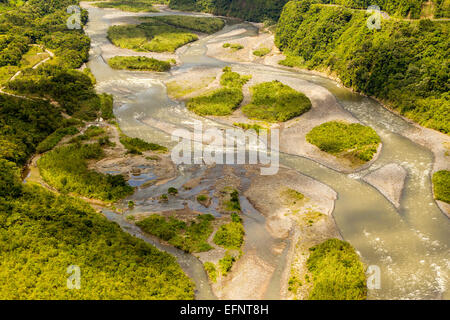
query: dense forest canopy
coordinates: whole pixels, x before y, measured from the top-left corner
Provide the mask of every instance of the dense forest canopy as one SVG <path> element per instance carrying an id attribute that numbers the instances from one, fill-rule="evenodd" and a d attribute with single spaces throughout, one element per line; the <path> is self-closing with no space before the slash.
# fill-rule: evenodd
<path id="1" fill-rule="evenodd" d="M 289 0 L 170 0 L 170 7 L 175 9 L 210 12 L 215 14 L 236 17 L 251 21 L 263 21 L 268 20 L 277 21 L 282 11 L 283 7 Z M 435 0 L 431 1 L 419 0 L 313 0 L 314 3 L 328 4 L 345 6 L 349 8 L 362 9 L 366 9 L 371 5 L 377 5 L 384 11 L 394 16 L 401 17 L 406 17 L 414 19 L 424 16 L 429 17 L 450 17 L 450 1 L 446 0 Z"/>
<path id="2" fill-rule="evenodd" d="M 381 30 L 370 30 L 366 24 L 368 16 L 365 12 L 341 7 L 334 7 L 312 4 L 306 1 L 291 1 L 285 7 L 278 23 L 276 35 L 276 45 L 288 55 L 296 57 L 296 65 L 312 69 L 317 69 L 332 73 L 338 76 L 346 87 L 351 87 L 360 92 L 379 98 L 404 115 L 420 124 L 446 133 L 450 133 L 449 70 L 450 66 L 449 53 L 450 46 L 449 21 L 433 21 L 426 19 L 411 21 L 390 19 L 382 21 Z"/>
<path id="3" fill-rule="evenodd" d="M 101 116 L 105 119 L 112 118 L 112 101 L 106 95 L 98 95 L 94 89 L 94 80 L 89 72 L 74 70 L 87 60 L 90 42 L 83 30 L 67 29 L 67 6 L 79 3 L 71 0 L 31 0 L 26 2 L 10 1 L 0 3 L 0 71 L 3 89 L 27 97 L 16 97 L 0 93 L 0 299 L 192 299 L 194 295 L 193 283 L 183 272 L 173 257 L 122 231 L 118 225 L 107 220 L 91 208 L 87 203 L 64 194 L 57 194 L 46 190 L 42 187 L 21 181 L 22 168 L 36 151 L 37 146 L 53 133 L 58 132 L 40 148 L 46 151 L 60 139 L 61 132 L 71 132 L 85 120 L 91 120 Z M 35 44 L 54 51 L 55 57 L 35 69 L 23 68 L 20 62 L 23 56 L 32 49 Z M 81 290 L 69 290 L 67 286 L 67 267 L 75 264 L 81 268 Z M 21 70 L 22 74 L 11 82 L 10 70 Z M 87 22 L 87 14 L 82 12 L 82 22 Z"/>

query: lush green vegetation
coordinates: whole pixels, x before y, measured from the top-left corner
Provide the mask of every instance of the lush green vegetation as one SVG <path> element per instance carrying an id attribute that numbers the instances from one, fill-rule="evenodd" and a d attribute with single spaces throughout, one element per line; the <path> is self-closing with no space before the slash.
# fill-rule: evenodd
<path id="1" fill-rule="evenodd" d="M 223 48 L 230 48 L 233 52 L 243 49 L 244 47 L 243 45 L 236 43 L 224 43 L 223 46 Z"/>
<path id="2" fill-rule="evenodd" d="M 250 1 L 246 0 L 170 0 L 170 7 L 174 9 L 192 11 L 202 11 L 216 14 L 236 17 L 252 21 L 271 21 L 269 22 L 277 21 L 284 6 L 288 0 L 254 0 Z M 433 16 L 437 18 L 442 17 L 450 17 L 450 4 L 445 0 L 432 0 L 430 5 L 426 0 L 410 0 L 406 1 L 402 0 L 317 0 L 313 3 L 333 4 L 342 5 L 347 7 L 366 10 L 371 5 L 378 5 L 383 10 L 396 17 L 407 17 L 415 19 L 423 16 L 428 17 Z"/>
<path id="3" fill-rule="evenodd" d="M 121 134 L 120 139 L 121 144 L 127 149 L 129 153 L 134 154 L 142 154 L 142 152 L 149 151 L 167 152 L 169 150 L 165 147 L 154 143 L 149 143 L 139 138 L 132 138 L 125 135 Z"/>
<path id="4" fill-rule="evenodd" d="M 211 250 L 213 248 L 206 242 L 213 231 L 212 222 L 214 220 L 214 216 L 207 214 L 198 216 L 188 224 L 185 222 L 172 217 L 167 218 L 156 214 L 154 214 L 149 217 L 142 220 L 136 223 L 142 230 L 172 244 L 176 247 L 190 253 L 193 252 L 202 252 Z"/>
<path id="5" fill-rule="evenodd" d="M 62 67 L 48 64 L 45 64 L 37 69 L 25 69 L 20 77 L 7 83 L 6 88 L 17 93 L 36 96 L 55 100 L 64 111 L 71 116 L 85 120 L 94 120 L 100 117 L 107 119 L 112 118 L 112 101 L 104 95 L 99 95 L 95 92 L 94 85 L 88 74 L 75 70 L 66 69 Z"/>
<path id="6" fill-rule="evenodd" d="M 219 245 L 227 249 L 233 249 L 238 250 L 242 246 L 244 239 L 245 232 L 243 226 L 241 222 L 231 222 L 221 226 L 214 236 L 213 240 L 215 244 Z"/>
<path id="7" fill-rule="evenodd" d="M 187 102 L 187 107 L 190 111 L 203 116 L 208 115 L 223 116 L 230 115 L 237 108 L 238 108 L 243 99 L 242 86 L 251 78 L 248 76 L 242 76 L 235 72 L 232 72 L 230 68 L 226 67 L 221 78 L 221 84 L 223 87 L 212 92 L 194 98 Z"/>
<path id="8" fill-rule="evenodd" d="M 236 212 L 240 212 L 241 210 L 240 202 L 239 197 L 239 193 L 237 190 L 230 188 L 225 188 L 224 192 L 228 198 L 224 201 L 225 209 L 228 211 Z"/>
<path id="9" fill-rule="evenodd" d="M 164 72 L 170 70 L 171 66 L 171 63 L 167 61 L 163 61 L 152 58 L 136 56 L 117 56 L 108 60 L 108 64 L 115 69 L 122 69 L 144 71 L 151 71 Z"/>
<path id="10" fill-rule="evenodd" d="M 225 255 L 222 259 L 219 260 L 219 267 L 222 275 L 226 276 L 231 269 L 236 259 L 231 253 L 227 251 Z"/>
<path id="11" fill-rule="evenodd" d="M 442 170 L 435 173 L 434 174 L 432 180 L 433 184 L 434 194 L 436 199 L 439 200 L 449 203 L 450 203 L 450 171 L 446 170 Z"/>
<path id="12" fill-rule="evenodd" d="M 38 165 L 42 178 L 50 185 L 62 192 L 67 193 L 71 192 L 82 196 L 113 202 L 118 200 L 133 192 L 133 188 L 128 185 L 122 175 L 105 175 L 88 169 L 87 160 L 100 159 L 103 157 L 103 151 L 99 143 L 80 145 L 76 144 L 60 147 L 43 155 L 38 161 Z"/>
<path id="13" fill-rule="evenodd" d="M 266 55 L 271 52 L 271 49 L 265 47 L 263 48 L 258 49 L 254 51 L 253 50 L 253 55 L 260 57 L 262 57 Z"/>
<path id="14" fill-rule="evenodd" d="M 214 263 L 210 262 L 205 262 L 204 264 L 204 268 L 209 278 L 213 283 L 217 282 L 218 273 L 216 267 Z"/>
<path id="15" fill-rule="evenodd" d="M 264 21 L 268 20 L 273 21 L 277 20 L 283 7 L 287 0 L 254 0 L 250 1 L 246 0 L 170 0 L 169 4 L 172 9 L 188 11 L 200 11 L 212 13 L 218 15 L 222 15 L 236 17 L 251 21 Z"/>
<path id="16" fill-rule="evenodd" d="M 279 21 L 276 36 L 276 45 L 288 55 L 298 57 L 297 59 L 289 58 L 284 63 L 331 72 L 339 77 L 345 86 L 354 88 L 355 90 L 381 99 L 394 109 L 420 124 L 446 133 L 450 133 L 450 108 L 448 82 L 450 67 L 448 55 L 449 23 L 424 19 L 419 21 L 404 21 L 396 19 L 383 20 L 381 30 L 371 30 L 366 26 L 367 16 L 364 11 L 358 11 L 340 7 L 334 7 L 311 4 L 307 1 L 292 1 L 287 4 Z"/>
<path id="17" fill-rule="evenodd" d="M 364 267 L 353 247 L 347 242 L 336 239 L 330 239 L 318 245 L 310 248 L 311 253 L 307 261 L 307 267 L 313 278 L 313 287 L 310 293 L 309 299 L 316 300 L 361 300 L 366 298 L 367 292 L 365 273 Z"/>
<path id="18" fill-rule="evenodd" d="M 159 3 L 162 1 L 154 0 L 113 0 L 105 2 L 99 2 L 93 3 L 93 5 L 102 8 L 115 8 L 123 11 L 138 12 L 157 12 L 159 11 L 152 6 L 155 3 Z"/>
<path id="19" fill-rule="evenodd" d="M 30 100 L 22 99 L 0 94 L 0 158 L 13 162 L 20 166 L 24 165 L 28 159 L 35 150 L 36 146 L 59 127 L 63 121 L 62 117 L 59 113 L 55 112 L 54 108 L 49 102 L 38 100 Z"/>
<path id="20" fill-rule="evenodd" d="M 187 29 L 173 26 L 164 22 L 160 19 L 154 18 L 146 18 L 147 22 L 137 25 L 129 25 L 113 26 L 108 29 L 108 37 L 112 43 L 118 47 L 132 49 L 138 51 L 169 52 L 175 52 L 176 49 L 188 43 L 198 40 L 198 36 Z"/>
<path id="21" fill-rule="evenodd" d="M 58 196 L 38 186 L 21 185 L 16 167 L 16 173 L 8 177 L 14 177 L 14 184 L 6 186 L 2 183 L 0 199 L 0 258 L 2 265 L 0 272 L 0 298 L 5 299 L 194 299 L 193 284 L 178 265 L 174 257 L 160 251 L 148 244 L 123 232 L 117 224 L 108 221 L 84 202 L 65 196 Z M 70 275 L 65 272 L 70 265 L 78 265 L 81 271 L 81 290 L 67 290 L 67 279 Z M 0 174 L 2 178 L 6 176 L 3 166 Z M 5 160 L 0 160 L 0 165 L 5 164 Z M 5 187 L 11 188 L 5 194 Z"/>
<path id="22" fill-rule="evenodd" d="M 141 20 L 157 20 L 169 25 L 199 32 L 210 34 L 212 34 L 222 29 L 225 25 L 225 23 L 222 19 L 213 17 L 200 17 L 186 16 L 171 15 L 167 16 L 160 16 L 148 18 L 149 17 L 142 17 Z"/>
<path id="23" fill-rule="evenodd" d="M 250 119 L 263 120 L 271 122 L 283 122 L 293 118 L 299 116 L 307 111 L 311 108 L 311 102 L 305 95 L 278 81 L 271 81 L 258 84 L 250 88 L 252 95 L 252 102 L 242 108 L 242 112 Z"/>
<path id="24" fill-rule="evenodd" d="M 358 159 L 364 161 L 370 161 L 376 153 L 381 140 L 377 133 L 372 128 L 356 123 L 349 124 L 347 123 L 335 121 L 331 121 L 320 125 L 312 129 L 306 136 L 308 142 L 317 146 L 321 150 L 337 156 L 346 157 L 353 159 Z"/>
<path id="25" fill-rule="evenodd" d="M 36 152 L 41 153 L 43 153 L 52 149 L 66 136 L 70 135 L 74 135 L 78 133 L 79 132 L 77 128 L 75 127 L 68 127 L 66 128 L 62 128 L 58 129 L 50 135 L 37 146 L 36 151 Z"/>
<path id="26" fill-rule="evenodd" d="M 42 150 L 50 148 L 59 138 L 68 128 L 81 126 L 82 122 L 74 118 L 64 119 L 61 114 L 61 110 L 80 118 L 94 119 L 99 116 L 107 119 L 112 117 L 112 98 L 107 95 L 97 95 L 93 89 L 93 77 L 86 71 L 80 72 L 70 69 L 79 67 L 88 58 L 89 38 L 80 30 L 67 29 L 67 6 L 79 3 L 73 0 L 32 0 L 24 2 L 16 1 L 0 2 L 0 60 L 3 65 L 0 69 L 1 80 L 8 80 L 6 69 L 14 72 L 36 62 L 36 47 L 27 44 L 39 44 L 51 49 L 57 56 L 35 70 L 26 70 L 18 79 L 25 80 L 5 89 L 11 90 L 17 85 L 25 95 L 37 95 L 40 99 L 23 99 L 0 94 L 0 248 L 0 259 L 2 266 L 0 273 L 0 299 L 194 299 L 194 285 L 183 272 L 173 257 L 159 251 L 152 246 L 123 232 L 117 224 L 108 221 L 84 202 L 63 194 L 58 195 L 37 185 L 23 184 L 20 177 L 21 169 L 39 145 Z M 67 268 L 72 264 L 81 268 L 81 290 L 71 290 L 67 289 Z M 50 169 L 51 176 L 65 175 L 66 165 Z M 102 186 L 117 193 L 117 180 Z M 70 158 L 67 163 L 74 161 L 81 164 L 80 152 L 74 151 L 75 158 Z M 96 144 L 91 149 L 93 157 L 100 154 L 102 150 Z M 91 182 L 96 191 L 100 191 L 95 184 L 105 182 L 103 177 Z M 86 23 L 87 15 L 83 10 L 82 21 Z M 56 100 L 53 104 L 41 98 Z M 42 142 L 57 130 L 54 135 Z"/>

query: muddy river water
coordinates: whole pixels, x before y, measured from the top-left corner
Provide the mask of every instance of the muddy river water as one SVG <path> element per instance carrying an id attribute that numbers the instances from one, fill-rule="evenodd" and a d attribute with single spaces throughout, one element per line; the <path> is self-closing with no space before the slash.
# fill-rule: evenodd
<path id="1" fill-rule="evenodd" d="M 86 31 L 92 41 L 92 50 L 88 65 L 97 79 L 97 90 L 113 94 L 115 99 L 115 113 L 121 128 L 128 135 L 168 146 L 173 145 L 170 135 L 149 124 L 148 119 L 180 128 L 191 128 L 195 119 L 201 121 L 207 126 L 224 127 L 218 123 L 198 117 L 187 111 L 184 105 L 168 98 L 163 81 L 176 74 L 188 72 L 193 67 L 215 68 L 230 65 L 235 71 L 244 73 L 249 70 L 262 74 L 279 75 L 310 82 L 327 89 L 334 95 L 342 107 L 353 114 L 361 122 L 374 128 L 382 139 L 383 148 L 379 157 L 369 169 L 351 174 L 340 173 L 306 158 L 285 154 L 279 155 L 281 163 L 328 185 L 338 193 L 333 214 L 342 236 L 356 248 L 365 264 L 378 266 L 381 271 L 381 288 L 369 290 L 369 299 L 450 299 L 448 283 L 450 236 L 450 221 L 438 208 L 432 196 L 430 176 L 434 157 L 429 150 L 402 136 L 403 131 L 409 129 L 410 124 L 387 110 L 374 100 L 351 92 L 333 81 L 310 73 L 250 63 L 228 63 L 206 56 L 206 44 L 214 42 L 219 35 L 224 34 L 235 28 L 245 28 L 246 32 L 220 39 L 228 41 L 257 33 L 257 29 L 251 24 L 243 23 L 228 25 L 220 32 L 197 41 L 180 52 L 181 65 L 164 74 L 158 74 L 112 70 L 107 64 L 102 54 L 102 47 L 110 44 L 106 36 L 108 26 L 136 22 L 132 14 L 111 10 L 89 8 L 90 18 Z M 390 163 L 397 163 L 407 170 L 408 175 L 398 210 L 379 192 L 361 179 L 366 173 Z M 175 249 L 159 245 L 156 241 L 142 235 L 137 228 L 111 212 L 106 215 L 120 224 L 126 230 L 141 237 L 176 256 L 184 270 L 197 283 L 197 298 L 201 299 L 213 297 L 200 261 Z M 270 284 L 266 297 L 277 298 L 279 276 Z M 264 219 L 256 218 L 251 221 L 260 226 L 253 227 L 251 232 L 266 232 L 263 227 Z M 197 174 L 195 170 L 187 175 L 183 175 L 174 183 L 180 185 L 190 177 Z M 134 197 L 142 200 L 148 195 L 149 190 L 139 189 Z M 260 240 L 260 245 L 264 246 L 264 238 L 251 233 L 249 237 Z M 171 11 L 156 14 L 173 14 Z"/>

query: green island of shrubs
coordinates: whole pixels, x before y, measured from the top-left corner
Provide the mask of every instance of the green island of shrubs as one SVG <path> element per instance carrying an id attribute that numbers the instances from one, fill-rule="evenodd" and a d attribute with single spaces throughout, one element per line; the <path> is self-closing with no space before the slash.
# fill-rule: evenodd
<path id="1" fill-rule="evenodd" d="M 186 29 L 175 27 L 154 19 L 153 20 L 137 25 L 121 25 L 111 26 L 108 30 L 108 37 L 111 42 L 118 47 L 130 49 L 143 52 L 169 52 L 173 53 L 178 48 L 188 43 L 198 40 L 198 36 Z"/>
<path id="2" fill-rule="evenodd" d="M 307 268 L 312 276 L 313 286 L 309 296 L 309 300 L 361 300 L 366 299 L 367 291 L 365 269 L 353 247 L 347 242 L 336 239 L 330 239 L 309 249 L 311 253 L 307 261 Z"/>
<path id="3" fill-rule="evenodd" d="M 348 123 L 336 121 L 330 121 L 332 122 L 327 122 L 313 128 L 306 136 L 306 140 L 310 143 L 317 146 L 321 150 L 337 156 L 349 158 L 351 160 L 361 161 L 366 162 L 371 160 L 376 153 L 381 140 L 375 130 L 369 127 L 356 123 Z"/>
<path id="4" fill-rule="evenodd" d="M 238 108 L 243 99 L 242 86 L 250 80 L 251 76 L 243 76 L 230 70 L 232 69 L 226 66 L 223 70 L 223 74 L 221 77 L 221 82 L 222 88 L 214 90 L 210 93 L 193 98 L 187 102 L 187 108 L 191 111 L 202 116 L 210 115 L 219 116 L 224 116 L 232 114 L 234 110 Z"/>
<path id="5" fill-rule="evenodd" d="M 211 250 L 213 248 L 206 242 L 213 231 L 212 222 L 215 218 L 209 214 L 199 215 L 188 224 L 185 222 L 172 217 L 166 218 L 160 215 L 154 214 L 149 217 L 137 222 L 136 225 L 142 229 L 145 232 L 155 236 L 188 253 L 199 252 L 203 252 Z"/>
<path id="6" fill-rule="evenodd" d="M 163 61 L 156 59 L 148 57 L 132 56 L 117 56 L 108 60 L 108 65 L 114 69 L 136 70 L 141 71 L 149 71 L 164 72 L 170 70 L 172 64 L 168 61 Z"/>
<path id="7" fill-rule="evenodd" d="M 136 0 L 132 1 L 128 0 L 109 0 L 111 1 L 94 2 L 93 5 L 100 8 L 113 8 L 118 9 L 123 11 L 136 12 L 158 12 L 158 10 L 151 5 L 155 3 L 160 3 L 163 1 L 153 0 Z"/>
<path id="8" fill-rule="evenodd" d="M 435 199 L 443 201 L 447 203 L 450 203 L 450 171 L 446 170 L 442 170 L 435 173 L 434 174 L 432 180 L 433 184 Z"/>
<path id="9" fill-rule="evenodd" d="M 305 95 L 278 81 L 271 81 L 258 84 L 250 88 L 252 95 L 252 102 L 242 108 L 242 112 L 250 119 L 262 120 L 272 122 L 283 122 L 307 112 L 311 107 L 311 102 Z"/>
<path id="10" fill-rule="evenodd" d="M 227 249 L 239 250 L 244 242 L 244 237 L 245 233 L 244 228 L 242 222 L 238 221 L 232 221 L 232 222 L 222 225 L 218 230 L 214 236 L 213 241 L 214 243 L 223 247 Z"/>

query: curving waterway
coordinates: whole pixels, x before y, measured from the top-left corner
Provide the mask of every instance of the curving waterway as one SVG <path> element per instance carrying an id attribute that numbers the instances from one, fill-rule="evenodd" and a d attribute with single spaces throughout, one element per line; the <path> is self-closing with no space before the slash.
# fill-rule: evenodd
<path id="1" fill-rule="evenodd" d="M 235 29 L 246 29 L 244 33 L 221 37 L 220 41 L 229 41 L 257 33 L 257 29 L 249 23 L 229 24 L 222 31 L 202 39 L 179 51 L 181 66 L 173 69 L 170 73 L 160 74 L 112 70 L 106 63 L 102 55 L 102 47 L 110 44 L 106 36 L 108 26 L 125 23 L 136 23 L 135 15 L 109 10 L 88 7 L 90 19 L 85 30 L 92 40 L 92 51 L 88 65 L 97 79 L 97 90 L 113 94 L 115 98 L 115 114 L 122 129 L 127 135 L 166 145 L 172 145 L 171 137 L 167 133 L 147 123 L 161 123 L 179 128 L 191 128 L 195 120 L 200 120 L 207 126 L 224 127 L 218 123 L 198 117 L 187 111 L 184 105 L 168 98 L 163 82 L 176 74 L 188 72 L 194 67 L 215 68 L 229 65 L 238 72 L 248 72 L 282 76 L 309 82 L 324 88 L 333 94 L 343 108 L 350 112 L 361 122 L 374 128 L 382 139 L 383 148 L 379 157 L 369 169 L 351 174 L 340 173 L 306 158 L 285 154 L 280 155 L 281 163 L 328 185 L 339 194 L 333 214 L 342 236 L 356 248 L 366 265 L 378 265 L 381 271 L 381 289 L 369 290 L 369 299 L 450 299 L 448 284 L 448 272 L 450 268 L 450 221 L 438 208 L 432 196 L 430 176 L 434 157 L 429 150 L 402 136 L 402 132 L 411 129 L 409 123 L 385 109 L 377 102 L 341 87 L 334 81 L 309 73 L 250 63 L 228 63 L 206 56 L 206 44 L 218 41 L 217 37 Z M 399 209 L 395 208 L 381 193 L 361 179 L 366 173 L 390 163 L 396 163 L 406 169 L 408 174 Z M 197 299 L 213 297 L 200 263 L 197 259 L 172 248 L 159 246 L 160 249 L 175 255 L 186 272 L 197 284 Z M 108 217 L 137 234 L 138 230 L 110 212 Z M 173 11 L 146 15 L 174 14 Z M 267 297 L 277 297 L 269 291 Z M 280 286 L 271 285 L 276 291 Z"/>

